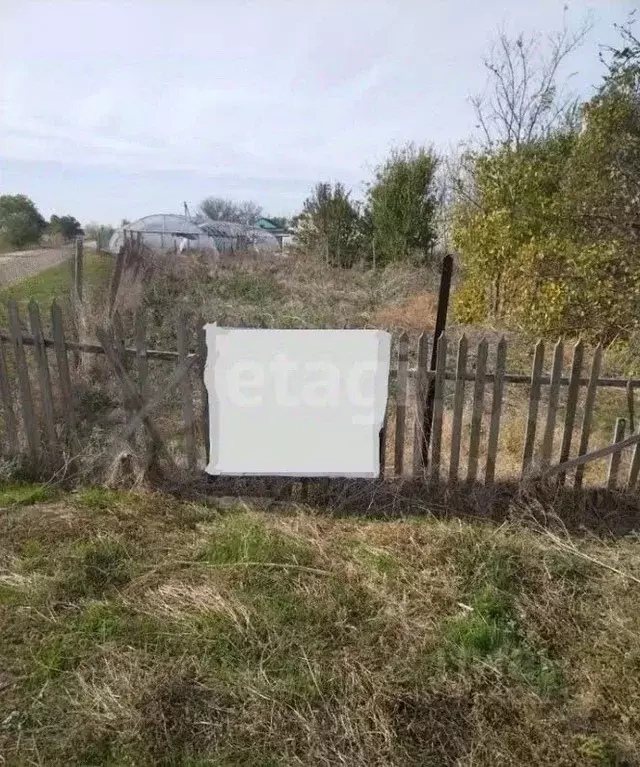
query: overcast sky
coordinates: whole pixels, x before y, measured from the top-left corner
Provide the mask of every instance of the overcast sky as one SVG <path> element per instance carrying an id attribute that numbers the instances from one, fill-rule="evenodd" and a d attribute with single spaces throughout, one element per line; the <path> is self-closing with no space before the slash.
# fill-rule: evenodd
<path id="1" fill-rule="evenodd" d="M 511 32 L 552 32 L 562 27 L 564 0 L 323 0 L 239 0 L 67 1 L 0 0 L 0 192 L 29 194 L 45 216 L 69 213 L 83 221 L 113 223 L 157 212 L 178 212 L 184 199 L 194 208 L 206 194 L 256 200 L 272 215 L 295 214 L 312 185 L 319 180 L 342 180 L 359 194 L 372 165 L 381 160 L 390 147 L 411 140 L 445 149 L 470 135 L 475 124 L 468 96 L 484 87 L 482 58 L 499 26 Z M 597 44 L 618 39 L 612 24 L 623 21 L 636 0 L 568 0 L 567 21 L 577 27 L 590 13 L 595 27 L 570 65 L 577 73 L 571 86 L 585 95 L 601 78 Z"/>

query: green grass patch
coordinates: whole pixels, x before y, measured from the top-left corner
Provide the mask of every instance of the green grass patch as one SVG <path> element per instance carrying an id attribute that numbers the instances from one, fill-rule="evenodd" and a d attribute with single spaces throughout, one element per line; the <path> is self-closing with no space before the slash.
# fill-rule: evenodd
<path id="1" fill-rule="evenodd" d="M 48 485 L 25 483 L 8 483 L 0 486 L 0 508 L 12 506 L 37 504 L 53 500 L 58 493 L 57 489 Z"/>

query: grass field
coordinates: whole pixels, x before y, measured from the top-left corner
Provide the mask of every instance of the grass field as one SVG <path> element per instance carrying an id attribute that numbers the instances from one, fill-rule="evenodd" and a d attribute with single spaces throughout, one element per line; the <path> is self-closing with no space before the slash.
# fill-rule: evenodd
<path id="1" fill-rule="evenodd" d="M 0 289 L 0 321 L 6 322 L 6 304 L 9 299 L 15 299 L 23 316 L 27 317 L 27 308 L 29 301 L 33 299 L 39 303 L 43 317 L 48 313 L 51 303 L 54 299 L 60 303 L 64 310 L 68 309 L 71 299 L 74 283 L 72 262 L 68 261 L 43 271 L 17 283 Z M 85 254 L 84 267 L 84 280 L 86 293 L 89 300 L 102 294 L 108 285 L 114 263 L 113 256 L 87 250 Z"/>
<path id="2" fill-rule="evenodd" d="M 97 489 L 66 494 L 36 486 L 7 486 L 0 493 L 0 721 L 0 762 L 8 764 L 165 765 L 632 765 L 640 761 L 640 692 L 638 586 L 640 559 L 637 539 L 553 539 L 516 522 L 499 527 L 426 517 L 381 521 L 326 517 L 300 507 L 266 513 L 242 504 L 222 509 L 149 494 L 130 495 Z"/>

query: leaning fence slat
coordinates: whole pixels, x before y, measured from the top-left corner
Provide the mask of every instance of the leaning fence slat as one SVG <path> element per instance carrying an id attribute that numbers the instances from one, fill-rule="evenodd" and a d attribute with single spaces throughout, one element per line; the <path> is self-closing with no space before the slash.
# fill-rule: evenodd
<path id="1" fill-rule="evenodd" d="M 533 456 L 535 442 L 541 387 L 542 370 L 544 361 L 544 342 L 538 341 L 535 348 L 531 377 L 529 402 L 525 437 L 523 450 L 522 467 L 521 475 L 524 479 L 530 468 Z"/>
<path id="2" fill-rule="evenodd" d="M 76 423 L 69 366 L 64 334 L 62 312 L 60 307 L 54 299 L 51 308 L 52 329 L 54 340 L 54 346 L 57 364 L 59 386 L 61 395 L 63 410 L 67 428 L 67 438 L 70 444 L 75 437 L 76 431 Z"/>
<path id="3" fill-rule="evenodd" d="M 559 464 L 542 468 L 538 474 L 541 477 L 546 477 L 568 471 L 606 457 L 632 446 L 640 444 L 640 433 L 635 433 L 616 444 L 612 444 L 581 455 Z"/>
<path id="4" fill-rule="evenodd" d="M 210 460 L 210 447 L 209 402 L 208 391 L 205 384 L 205 371 L 207 355 L 207 350 L 205 326 L 205 322 L 203 317 L 199 315 L 197 323 L 198 332 L 197 333 L 199 376 L 201 385 L 202 411 L 206 465 L 208 465 Z"/>
<path id="5" fill-rule="evenodd" d="M 449 482 L 457 482 L 458 478 L 462 429 L 462 420 L 464 408 L 465 384 L 465 379 L 468 345 L 467 339 L 464 334 L 459 340 L 457 357 L 455 389 L 452 422 L 451 445 L 449 473 Z"/>
<path id="6" fill-rule="evenodd" d="M 478 457 L 483 415 L 486 365 L 488 353 L 488 343 L 485 338 L 478 345 L 477 349 L 474 394 L 472 410 L 467 475 L 467 481 L 472 482 L 476 480 L 478 467 Z"/>
<path id="7" fill-rule="evenodd" d="M 182 406 L 182 413 L 185 432 L 185 437 L 188 465 L 189 469 L 193 471 L 196 467 L 197 462 L 195 437 L 194 430 L 194 420 L 193 397 L 190 379 L 188 374 L 183 376 L 180 382 L 180 387 Z M 188 352 L 188 319 L 186 314 L 182 313 L 179 319 L 177 331 L 177 341 L 180 364 L 186 363 Z"/>
<path id="8" fill-rule="evenodd" d="M 603 353 L 603 349 L 600 343 L 594 351 L 588 384 L 585 399 L 580 441 L 578 451 L 578 457 L 585 455 L 587 453 L 590 435 L 599 376 L 602 363 Z M 574 488 L 579 489 L 582 485 L 584 474 L 584 465 L 580 464 L 576 470 L 574 481 Z"/>
<path id="9" fill-rule="evenodd" d="M 559 460 L 561 462 L 566 461 L 569 457 L 575 421 L 576 410 L 579 392 L 581 372 L 582 368 L 584 349 L 582 341 L 579 341 L 574 347 L 571 370 L 570 381 L 568 389 L 564 428 Z M 565 474 L 560 474 L 558 480 L 560 485 L 563 485 L 565 481 Z"/>
<path id="10" fill-rule="evenodd" d="M 507 345 L 504 336 L 498 344 L 496 352 L 496 365 L 493 389 L 492 408 L 487 450 L 487 458 L 485 472 L 485 485 L 491 485 L 494 480 L 498 447 L 504 388 L 504 377 L 506 365 L 506 359 Z"/>
<path id="11" fill-rule="evenodd" d="M 46 349 L 43 343 L 43 336 L 40 317 L 39 305 L 32 298 L 28 307 L 31 329 L 35 344 L 35 352 L 37 367 L 40 393 L 48 442 L 52 452 L 57 450 L 58 442 L 55 425 L 55 420 L 51 380 Z"/>
<path id="12" fill-rule="evenodd" d="M 622 450 L 618 450 L 611 455 L 609 463 L 607 478 L 607 489 L 614 490 L 617 486 L 619 470 L 621 461 Z M 613 445 L 623 441 L 625 436 L 625 430 L 626 422 L 624 418 L 618 418 L 616 422 L 613 441 Z"/>
<path id="13" fill-rule="evenodd" d="M 14 409 L 13 401 L 4 352 L 4 346 L 0 341 L 0 397 L 2 401 L 4 428 L 4 432 L 8 455 L 14 456 L 18 454 L 19 447 L 17 425 Z"/>
<path id="14" fill-rule="evenodd" d="M 404 467 L 404 458 L 406 415 L 407 389 L 408 347 L 408 335 L 405 331 L 399 338 L 398 347 L 398 362 L 396 384 L 396 407 L 395 430 L 394 463 L 394 470 L 396 475 L 402 476 Z"/>
<path id="15" fill-rule="evenodd" d="M 546 423 L 541 446 L 540 455 L 541 465 L 545 466 L 550 463 L 552 454 L 560 392 L 560 381 L 562 372 L 564 347 L 561 339 L 555 345 L 549 392 Z"/>
<path id="16" fill-rule="evenodd" d="M 414 429 L 413 468 L 413 477 L 422 477 L 424 466 L 422 458 L 423 424 L 425 401 L 427 390 L 427 373 L 429 345 L 429 338 L 427 334 L 422 333 L 418 342 L 417 369 L 415 387 L 416 419 Z"/>
<path id="17" fill-rule="evenodd" d="M 447 361 L 447 348 L 448 342 L 444 332 L 438 340 L 437 347 L 436 369 L 433 406 L 433 415 L 431 439 L 431 460 L 429 470 L 430 481 L 436 484 L 439 480 L 441 455 L 444 400 L 446 367 Z"/>
<path id="18" fill-rule="evenodd" d="M 23 420 L 23 425 L 27 438 L 31 460 L 34 466 L 37 466 L 40 447 L 40 436 L 34 413 L 32 395 L 23 343 L 18 310 L 15 300 L 10 299 L 8 303 L 9 321 L 18 379 L 18 389 Z"/>

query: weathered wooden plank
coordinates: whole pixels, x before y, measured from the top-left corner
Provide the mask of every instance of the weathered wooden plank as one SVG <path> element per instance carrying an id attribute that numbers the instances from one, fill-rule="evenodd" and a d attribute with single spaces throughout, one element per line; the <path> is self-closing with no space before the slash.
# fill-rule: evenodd
<path id="1" fill-rule="evenodd" d="M 40 435 L 34 412 L 32 395 L 23 343 L 18 310 L 15 300 L 10 299 L 8 303 L 9 323 L 18 380 L 18 388 L 23 424 L 27 439 L 31 462 L 35 468 L 38 464 L 40 445 Z"/>
<path id="2" fill-rule="evenodd" d="M 588 384 L 585 399 L 580 441 L 578 451 L 578 457 L 587 454 L 597 392 L 598 382 L 603 356 L 603 349 L 600 343 L 594 351 Z M 574 488 L 579 489 L 582 485 L 584 474 L 583 463 L 577 466 L 574 482 Z"/>
<path id="3" fill-rule="evenodd" d="M 433 403 L 433 414 L 431 438 L 431 460 L 429 468 L 429 475 L 432 483 L 439 483 L 441 456 L 444 401 L 448 340 L 443 332 L 437 342 L 436 372 Z"/>
<path id="4" fill-rule="evenodd" d="M 123 390 L 124 397 L 128 398 L 139 413 L 143 410 L 144 404 L 135 385 L 123 367 L 116 345 L 115 339 L 109 336 L 105 329 L 98 328 L 95 333 L 99 341 L 103 346 L 108 363 L 120 382 Z M 175 463 L 169 453 L 160 434 L 147 414 L 141 419 L 153 441 L 157 450 L 162 453 L 173 469 L 176 469 Z"/>
<path id="5" fill-rule="evenodd" d="M 123 439 L 129 439 L 144 422 L 145 417 L 149 416 L 171 393 L 197 362 L 195 356 L 190 356 L 178 366 L 158 395 L 154 398 L 145 402 L 142 407 L 125 427 L 123 434 Z"/>
<path id="6" fill-rule="evenodd" d="M 404 467 L 404 456 L 406 420 L 407 388 L 408 348 L 408 335 L 405 331 L 400 337 L 398 343 L 398 354 L 396 388 L 395 447 L 394 445 L 394 470 L 396 475 L 402 476 Z"/>
<path id="7" fill-rule="evenodd" d="M 530 384 L 530 393 L 522 462 L 522 470 L 521 474 L 524 479 L 530 468 L 534 451 L 536 431 L 542 380 L 542 369 L 544 361 L 544 343 L 539 340 L 535 347 Z"/>
<path id="8" fill-rule="evenodd" d="M 474 482 L 477 477 L 479 454 L 479 448 L 482 425 L 484 403 L 485 383 L 486 365 L 488 353 L 488 341 L 484 338 L 478 345 L 477 349 L 474 394 L 472 409 L 467 474 L 467 481 Z"/>
<path id="9" fill-rule="evenodd" d="M 554 352 L 546 420 L 540 452 L 540 457 L 541 465 L 547 465 L 550 463 L 552 454 L 560 392 L 560 380 L 562 372 L 564 348 L 562 340 L 559 340 L 556 344 Z"/>
<path id="10" fill-rule="evenodd" d="M 635 489 L 640 471 L 640 443 L 637 443 L 634 448 L 630 464 L 627 482 L 627 489 L 631 490 Z"/>
<path id="11" fill-rule="evenodd" d="M 612 444 L 603 448 L 598 449 L 556 465 L 548 466 L 540 470 L 538 476 L 543 477 L 550 476 L 563 472 L 567 472 L 573 469 L 606 457 L 640 443 L 640 433 L 635 433 L 616 444 Z"/>
<path id="12" fill-rule="evenodd" d="M 417 371 L 415 387 L 416 411 L 416 416 L 414 428 L 413 471 L 413 477 L 423 477 L 424 466 L 422 457 L 423 427 L 425 400 L 427 392 L 427 371 L 429 351 L 429 338 L 426 333 L 422 333 L 418 342 L 417 365 Z"/>
<path id="13" fill-rule="evenodd" d="M 607 477 L 607 489 L 612 490 L 616 489 L 618 481 L 618 477 L 621 460 L 622 450 L 612 453 L 610 458 Z M 626 422 L 624 418 L 618 418 L 616 421 L 613 440 L 613 444 L 618 444 L 624 440 Z"/>
<path id="14" fill-rule="evenodd" d="M 61 397 L 63 414 L 65 419 L 67 441 L 69 446 L 73 445 L 76 437 L 76 421 L 67 351 L 65 341 L 62 312 L 58 303 L 54 300 L 51 307 L 51 315 L 54 346 L 57 364 L 58 381 Z"/>
<path id="15" fill-rule="evenodd" d="M 16 456 L 19 451 L 19 445 L 17 423 L 14 408 L 13 400 L 4 350 L 4 346 L 0 341 L 0 398 L 2 402 L 5 441 L 7 449 L 6 453 L 11 456 Z"/>
<path id="16" fill-rule="evenodd" d="M 83 241 L 81 237 L 76 237 L 75 243 L 74 264 L 74 279 L 75 295 L 79 303 L 83 301 L 84 264 L 84 256 Z"/>
<path id="17" fill-rule="evenodd" d="M 575 418 L 578 399 L 584 351 L 584 346 L 582 341 L 578 341 L 574 347 L 571 370 L 570 381 L 568 389 L 564 428 L 559 460 L 561 462 L 566 461 L 569 457 L 575 422 Z M 564 485 L 565 479 L 565 474 L 560 474 L 558 480 L 560 485 Z"/>
<path id="18" fill-rule="evenodd" d="M 39 305 L 33 298 L 29 304 L 28 309 L 32 334 L 35 342 L 35 353 L 38 372 L 39 387 L 47 439 L 51 452 L 55 454 L 59 447 L 55 424 L 53 393 L 46 349 L 43 343 L 43 336 L 41 324 Z"/>
<path id="19" fill-rule="evenodd" d="M 189 374 L 181 378 L 180 386 L 182 414 L 183 419 L 188 466 L 191 471 L 195 470 L 197 462 L 196 446 L 194 428 L 193 394 Z M 183 364 L 187 359 L 189 345 L 188 340 L 188 318 L 185 313 L 181 313 L 177 329 L 177 341 L 180 363 Z"/>
<path id="20" fill-rule="evenodd" d="M 204 379 L 207 356 L 207 349 L 205 327 L 206 323 L 203 317 L 199 315 L 197 323 L 198 363 L 201 389 L 202 407 L 203 433 L 205 450 L 206 464 L 208 466 L 210 459 L 210 429 L 209 398 Z"/>
<path id="21" fill-rule="evenodd" d="M 498 344 L 496 352 L 496 364 L 493 391 L 491 416 L 487 450 L 487 458 L 485 472 L 485 484 L 490 485 L 494 481 L 497 457 L 504 388 L 504 378 L 506 366 L 507 343 L 503 336 Z"/>
<path id="22" fill-rule="evenodd" d="M 629 429 L 632 434 L 635 430 L 635 416 L 634 397 L 634 393 L 632 383 L 630 378 L 627 384 L 626 390 L 627 404 L 629 415 Z"/>
<path id="23" fill-rule="evenodd" d="M 452 422 L 451 445 L 449 473 L 449 482 L 458 482 L 460 454 L 462 431 L 462 421 L 464 409 L 465 385 L 465 378 L 468 348 L 468 341 L 464 334 L 460 339 L 458 345 L 456 368 L 456 375 Z"/>

